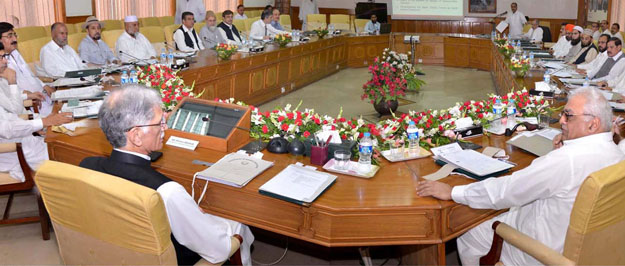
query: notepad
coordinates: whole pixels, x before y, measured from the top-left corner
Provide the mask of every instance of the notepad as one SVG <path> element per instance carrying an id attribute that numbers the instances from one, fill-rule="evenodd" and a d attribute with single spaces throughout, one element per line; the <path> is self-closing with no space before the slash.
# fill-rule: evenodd
<path id="1" fill-rule="evenodd" d="M 55 101 L 64 101 L 72 99 L 90 99 L 101 98 L 106 94 L 102 90 L 102 86 L 95 85 L 91 86 L 78 88 L 59 90 L 53 92 L 51 98 Z"/>
<path id="2" fill-rule="evenodd" d="M 202 179 L 235 187 L 242 187 L 249 183 L 252 179 L 260 174 L 273 165 L 273 162 L 267 161 L 252 155 L 248 155 L 244 152 L 237 152 L 235 153 L 231 153 L 225 156 L 217 162 L 203 171 L 196 173 L 196 177 Z"/>
<path id="3" fill-rule="evenodd" d="M 502 32 L 508 27 L 508 23 L 504 21 L 501 21 L 496 27 L 497 31 Z"/>
<path id="4" fill-rule="evenodd" d="M 318 171 L 312 168 L 299 164 L 291 164 L 284 169 L 278 174 L 259 188 L 259 193 L 302 205 L 310 204 L 335 182 L 337 176 L 323 172 Z"/>
<path id="5" fill-rule="evenodd" d="M 439 155 L 440 159 L 478 176 L 484 176 L 503 171 L 514 167 L 514 165 L 501 161 L 472 150 L 461 150 L 461 151 L 450 153 L 446 153 Z"/>

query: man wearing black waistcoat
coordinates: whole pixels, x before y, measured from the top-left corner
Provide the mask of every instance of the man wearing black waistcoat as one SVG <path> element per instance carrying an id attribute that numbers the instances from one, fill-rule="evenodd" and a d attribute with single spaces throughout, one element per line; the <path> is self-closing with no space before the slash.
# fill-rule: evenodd
<path id="1" fill-rule="evenodd" d="M 98 115 L 100 126 L 114 149 L 109 157 L 92 157 L 84 159 L 79 166 L 123 178 L 133 182 L 156 190 L 163 200 L 170 225 L 172 234 L 171 238 L 175 249 L 179 265 L 193 265 L 202 258 L 213 264 L 221 263 L 228 259 L 235 250 L 232 249 L 237 234 L 243 238 L 240 248 L 242 263 L 251 266 L 250 246 L 254 238 L 247 226 L 234 221 L 203 213 L 194 200 L 181 185 L 153 169 L 148 155 L 153 151 L 161 149 L 164 132 L 167 128 L 165 115 L 161 108 L 161 98 L 155 90 L 139 85 L 128 85 L 112 92 L 101 107 Z"/>
<path id="2" fill-rule="evenodd" d="M 225 41 L 226 39 L 229 44 L 241 45 L 243 39 L 240 34 L 237 28 L 232 24 L 233 20 L 233 13 L 231 10 L 227 10 L 222 13 L 223 20 L 218 26 L 219 31 Z"/>
<path id="3" fill-rule="evenodd" d="M 173 38 L 175 42 L 176 49 L 185 52 L 190 52 L 195 51 L 204 50 L 204 46 L 195 30 L 193 26 L 195 22 L 193 13 L 189 12 L 182 12 L 182 24 L 174 33 Z"/>

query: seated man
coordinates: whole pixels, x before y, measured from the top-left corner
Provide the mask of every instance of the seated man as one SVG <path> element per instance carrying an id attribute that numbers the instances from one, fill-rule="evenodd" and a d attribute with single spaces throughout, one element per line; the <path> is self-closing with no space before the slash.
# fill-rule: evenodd
<path id="1" fill-rule="evenodd" d="M 616 38 L 612 38 L 608 41 L 607 48 L 607 58 L 601 66 L 596 72 L 588 72 L 587 76 L 594 81 L 608 81 L 609 86 L 615 85 L 609 81 L 615 81 L 619 75 L 621 75 L 625 69 L 625 55 L 622 51 L 622 44 L 620 40 Z"/>
<path id="2" fill-rule="evenodd" d="M 593 32 L 593 39 L 597 41 L 602 33 L 599 28 L 599 23 L 595 22 L 594 21 L 591 25 L 591 29 Z"/>
<path id="3" fill-rule="evenodd" d="M 272 15 L 271 26 L 278 30 L 284 31 L 285 30 L 280 23 L 280 10 L 276 8 L 274 10 L 273 8 Z"/>
<path id="4" fill-rule="evenodd" d="M 589 174 L 624 160 L 625 156 L 612 139 L 611 127 L 612 123 L 612 111 L 607 101 L 598 90 L 591 88 L 580 88 L 571 93 L 560 118 L 563 143 L 561 147 L 535 159 L 529 166 L 504 177 L 492 178 L 466 185 L 452 187 L 440 181 L 420 181 L 416 189 L 418 195 L 423 197 L 430 196 L 444 200 L 452 200 L 476 209 L 510 209 L 509 211 L 479 225 L 458 238 L 457 242 L 459 255 L 463 265 L 478 265 L 480 257 L 486 254 L 490 249 L 493 237 L 492 222 L 501 221 L 539 241 L 557 252 L 562 253 L 571 211 L 580 186 Z M 501 254 L 501 261 L 506 265 L 539 265 L 539 261 L 504 242 Z"/>
<path id="5" fill-rule="evenodd" d="M 237 6 L 237 13 L 238 14 L 234 15 L 233 19 L 248 19 L 248 17 L 244 14 L 245 8 L 243 4 L 241 4 Z"/>
<path id="6" fill-rule="evenodd" d="M 574 27 L 574 25 L 570 24 L 562 23 L 560 37 L 557 42 L 554 46 L 550 48 L 550 52 L 553 56 L 557 58 L 561 58 L 567 55 L 571 47 L 570 41 L 571 39 L 571 33 Z"/>
<path id="7" fill-rule="evenodd" d="M 182 25 L 174 32 L 173 37 L 175 44 L 175 49 L 185 52 L 190 52 L 195 51 L 204 50 L 204 45 L 200 40 L 193 26 L 194 26 L 195 21 L 193 13 L 189 12 L 182 12 Z"/>
<path id="8" fill-rule="evenodd" d="M 52 40 L 40 49 L 40 61 L 43 72 L 43 75 L 51 77 L 63 77 L 67 71 L 74 71 L 87 68 L 87 66 L 73 49 L 67 44 L 67 37 L 68 31 L 66 25 L 60 22 L 56 22 L 51 27 Z"/>
<path id="9" fill-rule="evenodd" d="M 263 11 L 261 15 L 261 19 L 257 21 L 252 24 L 250 33 L 250 37 L 255 40 L 268 40 L 272 39 L 275 35 L 280 34 L 288 34 L 288 32 L 275 29 L 271 24 L 272 16 L 272 9 L 268 9 Z"/>
<path id="10" fill-rule="evenodd" d="M 120 177 L 155 190 L 160 194 L 163 200 L 173 236 L 172 241 L 175 248 L 179 265 L 192 265 L 202 258 L 214 264 L 227 260 L 231 251 L 231 237 L 235 234 L 242 236 L 241 251 L 243 265 L 251 265 L 250 246 L 254 238 L 247 226 L 227 219 L 204 213 L 182 186 L 152 168 L 149 155 L 153 151 L 161 149 L 164 132 L 167 128 L 165 115 L 162 109 L 161 97 L 155 90 L 139 85 L 127 85 L 112 92 L 102 105 L 98 115 L 100 126 L 113 148 L 110 157 L 93 157 L 84 159 L 79 166 Z"/>
<path id="11" fill-rule="evenodd" d="M 610 34 L 610 25 L 608 21 L 606 20 L 602 20 L 600 23 L 600 30 L 602 33 L 603 34 Z"/>
<path id="12" fill-rule="evenodd" d="M 568 63 L 576 65 L 584 63 L 588 63 L 592 61 L 596 58 L 597 54 L 597 47 L 594 45 L 592 35 L 593 31 L 589 29 L 585 29 L 581 37 L 582 38 L 581 45 L 581 49 L 571 60 L 566 63 Z"/>
<path id="13" fill-rule="evenodd" d="M 87 35 L 81 42 L 78 48 L 81 59 L 88 63 L 98 65 L 105 65 L 108 63 L 118 63 L 118 61 L 111 50 L 105 42 L 101 40 L 101 35 L 102 23 L 94 16 L 89 16 L 82 28 L 87 30 Z"/>
<path id="14" fill-rule="evenodd" d="M 380 26 L 381 26 L 379 22 L 377 22 L 377 17 L 374 13 L 373 15 L 371 15 L 370 21 L 367 22 L 364 29 L 365 32 L 371 34 L 375 34 L 380 32 Z"/>
<path id="15" fill-rule="evenodd" d="M 624 43 L 623 37 L 620 32 L 620 25 L 617 23 L 613 23 L 610 29 L 609 35 L 610 33 L 611 37 L 620 39 L 622 43 L 623 41 Z"/>
<path id="16" fill-rule="evenodd" d="M 531 23 L 531 27 L 528 32 L 523 35 L 523 38 L 528 40 L 533 43 L 542 43 L 543 35 L 543 29 L 539 26 L 539 22 L 537 19 L 533 19 Z"/>
<path id="17" fill-rule="evenodd" d="M 232 24 L 233 20 L 233 12 L 229 10 L 225 10 L 222 14 L 223 20 L 220 24 L 218 24 L 219 31 L 223 39 L 227 41 L 229 45 L 230 44 L 241 45 L 242 43 L 242 39 L 237 28 Z"/>
<path id="18" fill-rule="evenodd" d="M 564 61 L 568 62 L 576 56 L 582 48 L 581 45 L 581 35 L 583 31 L 584 31 L 582 27 L 578 26 L 574 26 L 574 28 L 571 34 L 571 39 L 570 41 L 571 47 L 568 52 L 564 57 Z"/>
<path id="19" fill-rule="evenodd" d="M 144 35 L 139 32 L 139 26 L 137 17 L 133 15 L 129 16 L 126 16 L 124 20 L 125 32 L 121 34 L 116 43 L 115 49 L 117 55 L 124 63 L 133 62 L 140 60 L 156 59 L 156 52 L 148 39 Z"/>
<path id="20" fill-rule="evenodd" d="M 41 131 L 45 127 L 53 125 L 59 125 L 73 121 L 70 113 L 57 113 L 41 119 L 25 120 L 19 117 L 17 112 L 24 113 L 23 100 L 20 98 L 15 98 L 10 96 L 11 89 L 9 84 L 15 84 L 15 71 L 6 76 L 9 53 L 5 52 L 4 47 L 0 42 L 0 85 L 0 96 L 2 109 L 0 107 L 0 143 L 18 142 L 22 144 L 23 151 L 27 162 L 31 168 L 36 170 L 44 160 L 48 160 L 48 155 L 47 146 L 42 137 L 33 136 L 33 133 Z M 9 172 L 10 176 L 23 183 L 25 178 L 19 163 L 16 153 L 0 153 L 0 171 L 5 172 Z M 9 105 L 11 110 L 4 109 Z"/>
<path id="21" fill-rule="evenodd" d="M 597 48 L 599 53 L 596 58 L 588 63 L 584 63 L 577 65 L 577 72 L 584 75 L 588 73 L 597 73 L 608 57 L 607 52 L 607 43 L 610 39 L 610 35 L 602 34 L 599 38 L 597 44 Z"/>
<path id="22" fill-rule="evenodd" d="M 18 44 L 17 35 L 12 24 L 4 22 L 0 22 L 0 43 L 3 45 L 5 53 L 10 54 L 8 61 L 8 67 L 5 72 L 12 71 L 16 76 L 16 82 L 18 89 L 25 93 L 29 93 L 29 92 L 45 94 L 40 103 L 39 113 L 43 116 L 46 116 L 50 114 L 52 110 L 53 104 L 50 97 L 55 90 L 55 89 L 45 84 L 35 76 L 26 62 L 18 50 Z"/>
<path id="23" fill-rule="evenodd" d="M 216 17 L 213 11 L 208 11 L 206 14 L 206 24 L 200 31 L 200 38 L 205 48 L 211 49 L 220 43 L 226 42 L 223 39 L 216 26 Z"/>

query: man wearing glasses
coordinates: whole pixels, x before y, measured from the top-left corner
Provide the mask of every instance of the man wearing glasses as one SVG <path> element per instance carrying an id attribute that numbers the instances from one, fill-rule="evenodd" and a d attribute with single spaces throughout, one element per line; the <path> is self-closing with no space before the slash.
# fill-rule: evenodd
<path id="1" fill-rule="evenodd" d="M 5 53 L 9 54 L 8 61 L 8 71 L 14 71 L 16 76 L 16 82 L 19 89 L 23 92 L 27 91 L 35 93 L 39 92 L 45 94 L 45 96 L 42 101 L 39 111 L 41 115 L 46 116 L 52 112 L 53 103 L 50 98 L 55 89 L 43 83 L 40 79 L 35 76 L 17 48 L 18 44 L 18 37 L 12 24 L 5 22 L 0 22 L 0 43 L 3 44 Z"/>
<path id="2" fill-rule="evenodd" d="M 463 265 L 478 265 L 480 257 L 486 254 L 490 249 L 493 237 L 492 222 L 501 221 L 541 242 L 558 252 L 562 253 L 571 211 L 578 191 L 585 178 L 596 171 L 624 160 L 625 156 L 613 141 L 611 132 L 612 118 L 612 111 L 607 101 L 597 89 L 589 88 L 580 88 L 571 93 L 559 120 L 562 132 L 557 141 L 561 140 L 560 147 L 541 157 L 537 158 L 526 168 L 516 171 L 510 175 L 497 178 L 492 178 L 466 185 L 452 187 L 445 183 L 437 181 L 420 181 L 416 189 L 418 195 L 423 197 L 430 196 L 444 200 L 452 200 L 458 203 L 467 205 L 475 209 L 509 209 L 509 211 L 479 225 L 458 238 L 458 251 Z M 506 265 L 540 265 L 536 259 L 504 242 L 501 254 L 501 261 Z"/>
<path id="3" fill-rule="evenodd" d="M 175 182 L 152 168 L 149 153 L 162 149 L 164 133 L 167 128 L 165 115 L 161 108 L 161 98 L 155 90 L 139 85 L 129 85 L 113 91 L 103 104 L 98 115 L 100 126 L 113 148 L 110 157 L 92 157 L 82 160 L 80 166 L 126 179 L 133 182 L 156 190 L 162 197 L 173 234 L 172 241 L 175 248 L 179 265 L 193 265 L 202 258 L 213 264 L 222 263 L 234 252 L 231 248 L 233 235 L 238 235 L 244 238 L 240 248 L 243 265 L 251 265 L 250 246 L 254 238 L 247 226 L 234 221 L 203 213 L 193 199 L 179 183 Z"/>

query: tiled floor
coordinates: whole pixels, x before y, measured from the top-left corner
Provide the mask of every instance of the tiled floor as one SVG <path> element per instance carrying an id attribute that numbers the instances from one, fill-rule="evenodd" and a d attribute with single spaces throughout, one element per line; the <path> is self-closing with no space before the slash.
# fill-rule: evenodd
<path id="1" fill-rule="evenodd" d="M 290 103 L 294 106 L 302 99 L 302 108 L 314 108 L 318 113 L 336 116 L 341 105 L 344 117 L 354 117 L 361 114 L 367 118 L 375 119 L 373 107 L 366 102 L 360 100 L 361 88 L 369 76 L 364 68 L 358 69 L 347 69 L 280 98 L 260 106 L 261 110 L 267 110 Z M 427 83 L 419 93 L 409 93 L 405 98 L 415 103 L 398 107 L 399 111 L 420 110 L 431 108 L 439 109 L 448 107 L 456 102 L 471 99 L 484 99 L 488 93 L 494 93 L 494 85 L 489 72 L 436 66 L 423 66 L 426 75 L 422 77 Z M 277 261 L 284 253 L 288 240 L 288 250 L 283 259 L 276 264 L 283 265 L 359 265 L 358 249 L 352 248 L 327 248 L 255 229 L 256 240 L 252 256 L 256 264 L 266 264 Z M 0 225 L 0 264 L 28 265 L 35 264 L 61 264 L 54 233 L 51 234 L 51 241 L 42 241 L 39 223 L 20 225 Z M 391 247 L 377 247 L 370 249 L 375 265 L 396 265 L 400 262 L 397 258 L 397 251 Z M 34 196 L 18 195 L 14 201 L 12 216 L 16 216 L 36 214 L 36 202 Z M 448 246 L 447 265 L 457 265 L 458 261 L 454 246 L 452 242 Z M 0 196 L 0 207 L 3 212 L 8 196 Z"/>

